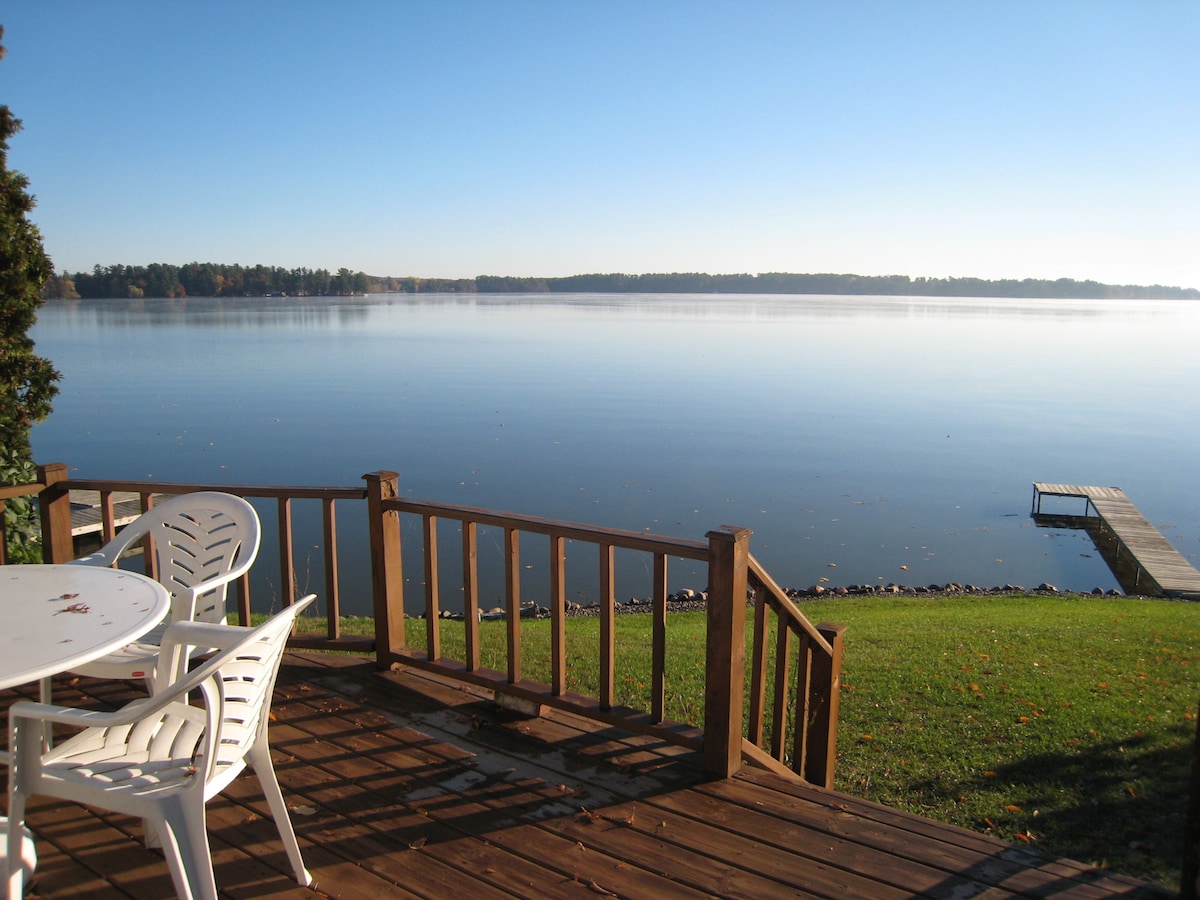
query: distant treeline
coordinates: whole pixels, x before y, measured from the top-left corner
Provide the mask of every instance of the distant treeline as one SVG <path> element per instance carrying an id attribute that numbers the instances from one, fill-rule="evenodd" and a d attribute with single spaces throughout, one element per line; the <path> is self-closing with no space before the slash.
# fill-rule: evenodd
<path id="1" fill-rule="evenodd" d="M 247 296 L 329 296 L 374 293 L 726 293 L 950 296 L 974 297 L 1116 299 L 1200 299 L 1199 289 L 1164 286 L 1111 285 L 1089 280 L 1045 279 L 911 278 L 907 276 L 863 276 L 847 274 L 800 274 L 778 273 L 719 275 L 696 273 L 646 274 L 595 274 L 545 278 L 484 275 L 468 279 L 451 279 L 372 276 L 342 268 L 337 270 L 230 265 L 196 262 L 180 266 L 166 264 L 95 266 L 91 273 L 60 274 L 48 281 L 44 294 L 48 298 L 107 298 Z"/>
<path id="2" fill-rule="evenodd" d="M 1090 298 L 1200 299 L 1200 289 L 1164 286 L 1108 285 L 1093 281 L 1026 279 L 989 280 L 974 278 L 911 278 L 907 276 L 863 276 L 848 274 L 801 274 L 779 273 L 716 275 L 696 273 L 634 275 L 614 274 L 581 275 L 556 278 L 481 276 L 473 279 L 477 292 L 555 292 L 733 293 L 919 296 Z"/>

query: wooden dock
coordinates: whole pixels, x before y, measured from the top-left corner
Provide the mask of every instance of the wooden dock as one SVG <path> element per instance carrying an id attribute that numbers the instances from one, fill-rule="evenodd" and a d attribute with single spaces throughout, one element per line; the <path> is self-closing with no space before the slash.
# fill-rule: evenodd
<path id="1" fill-rule="evenodd" d="M 1133 584 L 1137 592 L 1173 597 L 1194 595 L 1200 600 L 1200 573 L 1145 517 L 1120 488 L 1034 482 L 1033 507 L 1031 513 L 1035 518 L 1042 515 L 1041 502 L 1043 496 L 1054 496 L 1080 498 L 1086 501 L 1082 518 L 1093 518 L 1099 522 L 1099 531 L 1111 540 L 1117 559 L 1133 564 Z"/>
<path id="2" fill-rule="evenodd" d="M 99 491 L 74 491 L 71 498 L 71 526 L 72 536 L 76 538 L 90 534 L 96 534 L 102 532 L 102 512 Z M 138 518 L 142 512 L 140 497 L 137 493 L 127 492 L 115 492 L 113 496 L 114 526 L 119 529 Z"/>

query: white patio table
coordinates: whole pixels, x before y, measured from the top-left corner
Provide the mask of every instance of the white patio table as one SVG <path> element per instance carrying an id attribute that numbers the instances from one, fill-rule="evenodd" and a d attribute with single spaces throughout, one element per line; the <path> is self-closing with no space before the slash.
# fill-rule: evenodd
<path id="1" fill-rule="evenodd" d="M 166 617 L 171 597 L 162 585 L 143 575 L 104 567 L 65 565 L 0 565 L 0 689 L 42 680 L 107 654 L 144 635 Z M 26 884 L 36 864 L 36 853 L 32 837 L 27 830 L 23 836 L 22 860 L 26 868 Z M 6 867 L 8 821 L 0 816 L 0 867 Z M 0 762 L 7 762 L 7 753 L 2 753 Z"/>
<path id="2" fill-rule="evenodd" d="M 164 586 L 138 573 L 102 567 L 66 565 L 0 565 L 0 689 L 37 681 L 113 652 L 148 632 L 166 617 L 171 599 Z"/>

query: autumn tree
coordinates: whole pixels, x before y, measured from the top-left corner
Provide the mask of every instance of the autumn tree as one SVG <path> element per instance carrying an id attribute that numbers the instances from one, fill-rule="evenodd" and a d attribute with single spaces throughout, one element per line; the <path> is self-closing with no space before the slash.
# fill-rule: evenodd
<path id="1" fill-rule="evenodd" d="M 37 355 L 28 333 L 35 320 L 45 282 L 54 273 L 39 230 L 27 217 L 35 205 L 26 176 L 9 169 L 7 160 L 8 140 L 22 128 L 7 105 L 0 105 L 0 388 L 0 483 L 24 483 L 37 479 L 30 448 L 30 427 L 49 414 L 59 375 L 49 361 Z M 20 499 L 6 503 L 4 511 L 10 558 L 20 562 L 36 554 L 31 537 L 32 507 L 27 500 Z M 0 43 L 0 60 L 5 50 Z"/>

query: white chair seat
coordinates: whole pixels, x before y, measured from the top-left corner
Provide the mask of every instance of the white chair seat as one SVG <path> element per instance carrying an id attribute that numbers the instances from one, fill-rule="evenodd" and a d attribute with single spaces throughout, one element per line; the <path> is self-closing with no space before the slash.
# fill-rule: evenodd
<path id="1" fill-rule="evenodd" d="M 105 656 L 90 662 L 76 670 L 74 673 L 96 678 L 131 679 L 146 679 L 148 683 L 152 683 L 157 659 L 159 654 L 164 633 L 169 626 L 167 622 L 163 622 L 137 640 Z M 191 654 L 193 657 L 211 652 L 212 647 L 194 648 Z"/>

